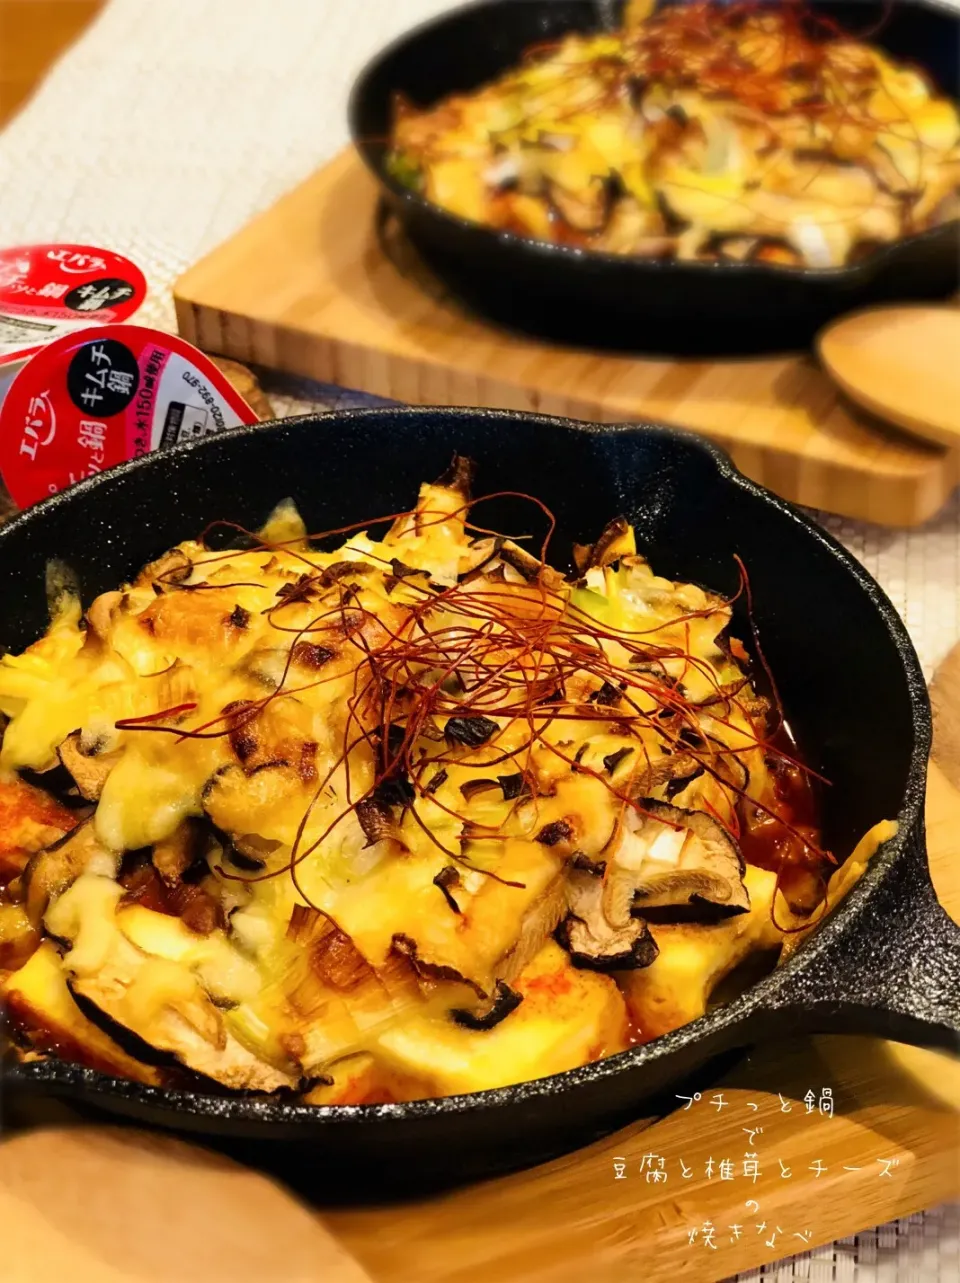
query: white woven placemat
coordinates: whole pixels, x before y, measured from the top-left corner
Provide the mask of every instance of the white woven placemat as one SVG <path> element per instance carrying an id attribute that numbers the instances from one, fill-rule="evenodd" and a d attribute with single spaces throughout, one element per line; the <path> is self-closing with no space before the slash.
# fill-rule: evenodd
<path id="1" fill-rule="evenodd" d="M 152 292 L 138 319 L 173 330 L 172 284 L 178 274 L 331 156 L 347 139 L 344 106 L 353 77 L 367 57 L 398 32 L 447 7 L 450 0 L 162 0 L 112 0 L 99 19 L 53 71 L 42 90 L 0 136 L 0 247 L 55 239 L 100 244 L 129 255 L 145 272 Z M 927 674 L 960 636 L 960 496 L 922 530 L 897 531 L 817 514 L 880 581 L 907 623 Z M 739 1279 L 853 1283 L 960 1283 L 960 1210 L 950 1204 L 792 1258 Z M 282 410 L 295 409 L 293 400 L 277 398 Z"/>

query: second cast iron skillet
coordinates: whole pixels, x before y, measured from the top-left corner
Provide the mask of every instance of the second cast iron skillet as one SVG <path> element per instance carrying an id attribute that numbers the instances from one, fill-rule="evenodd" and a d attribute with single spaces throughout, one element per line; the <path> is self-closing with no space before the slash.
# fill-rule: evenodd
<path id="1" fill-rule="evenodd" d="M 483 1093 L 397 1105 L 313 1108 L 282 1100 L 162 1090 L 112 1078 L 56 1060 L 8 1068 L 5 1088 L 78 1098 L 141 1121 L 268 1145 L 280 1170 L 298 1152 L 347 1181 L 352 1171 L 361 1184 L 387 1169 L 401 1173 L 406 1185 L 530 1164 L 636 1118 L 643 1103 L 732 1049 L 812 1031 L 864 1032 L 941 1048 L 956 1048 L 960 1037 L 960 933 L 939 906 L 931 886 L 924 845 L 923 804 L 931 718 L 921 671 L 902 623 L 876 583 L 833 539 L 785 503 L 744 478 L 719 451 L 692 436 L 657 428 L 603 427 L 516 413 L 480 410 L 387 408 L 308 417 L 242 430 L 143 458 L 76 486 L 26 512 L 0 531 L 0 644 L 18 651 L 46 629 L 45 571 L 49 558 L 65 559 L 78 574 L 86 601 L 135 574 L 142 564 L 221 517 L 255 529 L 281 497 L 293 496 L 313 531 L 409 507 L 421 481 L 441 474 L 456 449 L 478 462 L 477 494 L 511 488 L 537 495 L 559 519 L 552 560 L 568 565 L 571 543 L 592 540 L 611 516 L 622 513 L 636 526 L 638 544 L 658 572 L 732 594 L 738 583 L 734 554 L 742 556 L 751 578 L 756 624 L 805 760 L 833 782 L 825 792 L 825 841 L 842 855 L 878 820 L 895 817 L 900 831 L 878 853 L 860 884 L 788 962 L 733 1002 L 652 1043 L 557 1076 Z M 513 531 L 542 531 L 530 505 L 503 499 L 480 509 L 482 524 Z M 734 630 L 747 642 L 750 628 L 738 602 Z"/>
<path id="2" fill-rule="evenodd" d="M 601 30 L 617 23 L 622 0 L 483 0 L 444 14 L 406 34 L 371 61 L 358 78 L 349 105 L 350 128 L 360 155 L 379 183 L 385 207 L 395 215 L 423 257 L 457 296 L 495 321 L 549 338 L 583 345 L 691 353 L 749 352 L 806 345 L 819 326 L 850 309 L 899 300 L 945 297 L 960 285 L 960 220 L 883 247 L 856 265 L 824 270 L 745 263 L 662 262 L 545 243 L 485 227 L 449 214 L 399 184 L 385 168 L 396 92 L 420 106 L 427 107 L 448 95 L 476 88 L 515 66 L 529 47 L 573 33 Z M 960 95 L 960 17 L 942 0 L 811 0 L 812 7 L 851 33 L 876 31 L 871 40 L 903 61 L 925 68 L 941 92 L 955 99 Z"/>

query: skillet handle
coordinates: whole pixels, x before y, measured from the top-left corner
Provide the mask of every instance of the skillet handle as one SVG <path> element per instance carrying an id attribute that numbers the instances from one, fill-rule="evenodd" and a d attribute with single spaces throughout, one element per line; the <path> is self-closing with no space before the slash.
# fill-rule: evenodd
<path id="1" fill-rule="evenodd" d="M 906 841 L 900 860 L 871 888 L 864 886 L 851 896 L 850 909 L 825 925 L 798 954 L 795 963 L 784 965 L 781 991 L 774 1000 L 794 1032 L 871 1034 L 914 1045 L 960 1053 L 960 929 L 938 902 L 929 875 L 922 822 Z"/>

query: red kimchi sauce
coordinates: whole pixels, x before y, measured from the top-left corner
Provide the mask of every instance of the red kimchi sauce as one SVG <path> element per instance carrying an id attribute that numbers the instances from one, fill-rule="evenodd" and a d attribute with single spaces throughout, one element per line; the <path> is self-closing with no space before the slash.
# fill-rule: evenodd
<path id="1" fill-rule="evenodd" d="M 746 802 L 741 809 L 741 832 L 739 844 L 745 860 L 754 866 L 780 873 L 780 889 L 791 907 L 800 912 L 811 912 L 821 900 L 825 883 L 834 865 L 829 856 L 820 849 L 821 811 L 816 780 L 809 773 L 793 762 L 774 756 L 768 763 L 772 774 L 775 799 L 771 816 Z M 799 761 L 799 751 L 789 731 L 783 726 L 770 740 L 771 746 Z"/>

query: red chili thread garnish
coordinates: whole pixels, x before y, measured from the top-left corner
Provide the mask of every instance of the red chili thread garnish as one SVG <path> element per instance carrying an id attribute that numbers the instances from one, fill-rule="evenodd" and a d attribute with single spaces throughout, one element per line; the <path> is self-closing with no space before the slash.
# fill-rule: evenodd
<path id="1" fill-rule="evenodd" d="M 150 714 L 118 720 L 114 723 L 115 729 L 128 730 L 135 730 L 148 729 L 150 725 L 187 712 L 191 712 L 198 707 L 197 702 L 187 702 Z M 165 728 L 171 730 L 176 732 L 176 728 Z"/>
<path id="2" fill-rule="evenodd" d="M 652 727 L 667 748 L 690 757 L 728 796 L 733 821 L 724 821 L 712 804 L 707 808 L 737 839 L 745 819 L 744 803 L 776 822 L 803 858 L 817 866 L 831 858 L 791 823 L 788 814 L 765 805 L 713 764 L 758 750 L 820 778 L 772 741 L 776 730 L 762 733 L 738 698 L 748 681 L 724 693 L 710 663 L 690 653 L 690 624 L 720 612 L 744 594 L 755 650 L 773 691 L 778 721 L 782 719 L 779 696 L 759 641 L 746 568 L 737 556 L 740 581 L 734 597 L 637 630 L 601 624 L 548 584 L 543 573 L 521 585 L 504 585 L 478 578 L 443 587 L 405 577 L 405 615 L 397 626 L 365 607 L 361 598 L 338 581 L 322 586 L 323 566 L 301 549 L 301 539 L 270 543 L 235 523 L 216 522 L 202 536 L 221 526 L 254 542 L 251 549 L 203 555 L 193 570 L 255 552 L 285 553 L 308 568 L 301 585 L 311 593 L 290 592 L 263 612 L 271 628 L 292 638 L 277 688 L 240 710 L 222 714 L 194 728 L 159 724 L 196 708 L 195 702 L 115 723 L 119 729 L 171 733 L 180 740 L 222 738 L 281 699 L 351 675 L 351 666 L 297 686 L 288 686 L 293 650 L 299 640 L 337 631 L 342 654 L 355 653 L 342 742 L 336 761 L 317 786 L 299 824 L 288 862 L 258 874 L 224 874 L 237 880 L 258 881 L 288 873 L 306 901 L 297 870 L 359 806 L 390 780 L 406 780 L 412 799 L 403 810 L 449 860 L 510 886 L 519 886 L 446 846 L 420 815 L 420 806 L 431 804 L 469 830 L 470 840 L 504 839 L 503 826 L 524 805 L 538 809 L 536 798 L 517 797 L 500 826 L 482 825 L 442 802 L 429 790 L 429 780 L 451 763 L 486 770 L 510 760 L 530 776 L 533 750 L 542 749 L 601 782 L 621 806 L 650 815 L 628 789 L 650 761 L 648 744 L 638 739 L 643 755 L 623 787 L 615 788 L 606 773 L 589 769 L 545 737 L 553 725 L 566 722 L 596 727 L 599 709 L 583 696 L 568 697 L 571 681 L 589 679 L 622 692 L 618 706 L 602 708 L 602 719 L 629 736 Z M 400 513 L 309 536 L 310 543 L 392 521 L 400 525 L 416 517 L 420 530 L 459 518 L 477 533 L 495 534 L 467 519 L 478 503 L 500 497 L 527 499 L 547 518 L 538 558 L 545 566 L 556 520 L 544 503 L 519 491 L 504 491 L 462 504 L 454 513 Z M 745 737 L 743 747 L 687 742 L 680 735 L 699 726 L 699 708 L 683 693 L 683 678 L 696 670 L 716 694 L 710 717 Z M 437 731 L 447 717 L 496 717 L 499 730 L 476 750 L 438 740 Z M 317 836 L 306 837 L 311 815 L 341 768 L 346 788 L 335 815 Z M 356 790 L 350 760 L 361 749 L 373 764 L 373 784 Z M 310 608 L 309 622 L 285 625 L 275 616 L 293 607 Z M 664 679 L 630 666 L 635 664 L 661 665 Z M 681 665 L 681 681 L 668 680 L 667 661 Z M 751 731 L 729 719 L 736 707 Z M 668 630 L 683 642 L 657 639 Z M 614 661 L 604 643 L 626 656 Z M 391 563 L 364 550 L 364 559 Z M 672 715 L 666 722 L 657 717 L 665 709 Z M 646 712 L 640 698 L 655 705 Z"/>

